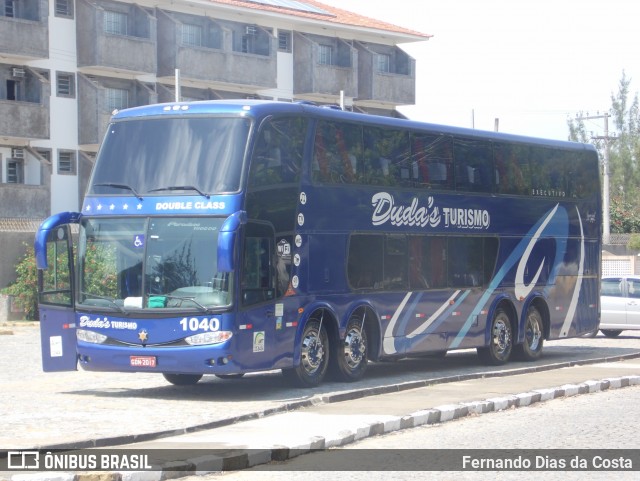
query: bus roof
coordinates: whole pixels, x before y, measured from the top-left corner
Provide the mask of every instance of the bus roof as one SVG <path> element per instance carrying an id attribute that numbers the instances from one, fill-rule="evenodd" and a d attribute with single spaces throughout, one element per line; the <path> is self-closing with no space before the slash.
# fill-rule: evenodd
<path id="1" fill-rule="evenodd" d="M 541 138 L 498 132 L 428 123 L 405 119 L 345 111 L 336 106 L 325 105 L 319 106 L 310 102 L 290 102 L 248 99 L 232 99 L 230 100 L 216 100 L 154 104 L 130 108 L 115 112 L 112 117 L 113 121 L 144 117 L 148 118 L 177 115 L 206 115 L 211 114 L 244 115 L 254 118 L 259 118 L 276 114 L 301 114 L 338 121 L 354 122 L 374 126 L 428 131 L 448 135 L 469 137 L 481 139 L 514 143 L 523 143 L 572 150 L 596 150 L 593 145 L 575 142 Z"/>

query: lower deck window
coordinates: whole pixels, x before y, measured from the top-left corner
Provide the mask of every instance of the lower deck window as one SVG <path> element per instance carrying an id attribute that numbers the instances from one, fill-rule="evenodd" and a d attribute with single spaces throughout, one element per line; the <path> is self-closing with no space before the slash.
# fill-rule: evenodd
<path id="1" fill-rule="evenodd" d="M 355 234 L 350 238 L 347 273 L 350 286 L 355 289 L 398 290 L 455 287 L 479 287 L 487 284 L 492 277 L 498 249 L 498 240 L 494 237 L 434 236 L 411 236 L 392 234 Z"/>

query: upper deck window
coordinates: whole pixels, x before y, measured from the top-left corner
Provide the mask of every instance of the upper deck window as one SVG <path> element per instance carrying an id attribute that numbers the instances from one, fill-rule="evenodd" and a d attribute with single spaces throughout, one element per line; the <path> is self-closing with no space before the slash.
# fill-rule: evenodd
<path id="1" fill-rule="evenodd" d="M 96 162 L 89 194 L 130 194 L 120 188 L 97 184 L 125 184 L 141 195 L 149 194 L 152 190 L 180 186 L 192 186 L 207 194 L 235 192 L 239 190 L 245 150 L 250 124 L 249 120 L 237 117 L 189 117 L 181 118 L 174 117 L 158 119 L 140 119 L 117 122 L 110 125 Z M 156 191 L 154 195 L 167 195 L 169 191 Z M 184 194 L 193 195 L 193 190 L 186 190 Z"/>

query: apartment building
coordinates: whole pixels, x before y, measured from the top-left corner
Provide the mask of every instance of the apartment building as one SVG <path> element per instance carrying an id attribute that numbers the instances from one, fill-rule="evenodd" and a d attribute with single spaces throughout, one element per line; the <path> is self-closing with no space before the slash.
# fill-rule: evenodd
<path id="1" fill-rule="evenodd" d="M 21 239 L 30 243 L 39 222 L 53 212 L 78 210 L 96 153 L 113 110 L 160 102 L 233 98 L 258 98 L 290 101 L 307 100 L 319 103 L 342 103 L 346 108 L 381 115 L 396 115 L 395 107 L 415 103 L 415 61 L 398 45 L 426 40 L 431 36 L 335 8 L 312 0 L 139 0 L 1 0 L 0 11 L 0 239 L 5 249 L 0 252 L 0 289 L 15 279 L 14 262 L 24 250 Z"/>

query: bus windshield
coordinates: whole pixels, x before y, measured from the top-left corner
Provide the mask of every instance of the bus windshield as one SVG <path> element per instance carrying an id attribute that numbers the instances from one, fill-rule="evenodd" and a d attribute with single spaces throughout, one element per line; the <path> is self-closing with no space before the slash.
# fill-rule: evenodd
<path id="1" fill-rule="evenodd" d="M 78 301 L 82 306 L 125 312 L 131 309 L 178 309 L 206 311 L 231 305 L 231 273 L 216 272 L 218 233 L 224 218 L 207 218 L 183 217 L 178 218 L 113 218 L 85 219 L 81 225 L 79 243 L 79 290 Z"/>
<path id="2" fill-rule="evenodd" d="M 176 186 L 189 186 L 184 193 L 191 196 L 195 190 L 207 194 L 235 192 L 239 190 L 244 155 L 250 127 L 250 120 L 238 117 L 190 117 L 182 118 L 171 117 L 159 119 L 137 119 L 111 123 L 106 133 L 93 174 L 89 194 L 103 195 L 122 194 L 125 188 L 135 195 L 144 195 L 154 191 L 154 195 L 169 195 L 168 189 L 176 190 Z"/>

